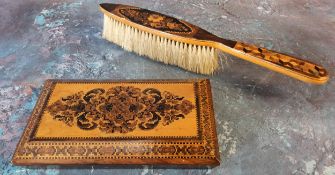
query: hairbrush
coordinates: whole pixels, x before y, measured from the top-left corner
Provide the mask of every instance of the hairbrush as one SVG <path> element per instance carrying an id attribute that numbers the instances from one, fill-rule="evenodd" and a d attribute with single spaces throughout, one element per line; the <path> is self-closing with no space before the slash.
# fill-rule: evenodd
<path id="1" fill-rule="evenodd" d="M 329 79 L 327 71 L 321 66 L 295 57 L 242 42 L 221 38 L 204 30 L 199 27 L 182 20 L 156 12 L 132 6 L 118 4 L 102 3 L 99 8 L 104 13 L 103 38 L 119 45 L 126 50 L 147 56 L 154 60 L 177 66 L 193 72 L 204 74 L 212 74 L 219 66 L 219 61 L 218 52 L 221 51 L 264 67 L 308 83 L 321 84 L 325 83 Z"/>

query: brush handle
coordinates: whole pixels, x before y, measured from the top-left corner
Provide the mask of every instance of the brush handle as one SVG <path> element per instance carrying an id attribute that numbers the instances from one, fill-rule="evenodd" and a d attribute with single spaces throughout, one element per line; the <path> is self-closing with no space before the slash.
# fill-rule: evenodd
<path id="1" fill-rule="evenodd" d="M 329 78 L 326 70 L 322 66 L 291 56 L 262 48 L 254 45 L 248 44 L 241 42 L 236 42 L 235 46 L 232 48 L 226 45 L 222 50 L 231 54 L 235 56 L 272 70 L 289 76 L 306 82 L 317 84 L 322 84 L 326 82 Z"/>

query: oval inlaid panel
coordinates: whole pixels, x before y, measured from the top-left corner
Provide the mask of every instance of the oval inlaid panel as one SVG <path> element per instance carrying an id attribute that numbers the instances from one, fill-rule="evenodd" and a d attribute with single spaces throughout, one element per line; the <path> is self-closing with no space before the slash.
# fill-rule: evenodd
<path id="1" fill-rule="evenodd" d="M 174 32 L 183 33 L 187 34 L 192 32 L 192 28 L 188 26 L 184 23 L 177 19 L 169 16 L 148 10 L 144 9 L 130 8 L 121 8 L 118 12 L 131 21 L 141 25 L 166 32 Z"/>

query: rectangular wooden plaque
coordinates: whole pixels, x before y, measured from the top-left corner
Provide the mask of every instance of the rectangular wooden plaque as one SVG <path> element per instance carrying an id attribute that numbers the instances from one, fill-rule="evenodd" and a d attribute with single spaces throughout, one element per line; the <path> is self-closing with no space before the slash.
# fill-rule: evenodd
<path id="1" fill-rule="evenodd" d="M 82 80 L 47 80 L 20 141 L 18 145 L 12 160 L 15 165 L 56 164 L 115 164 L 120 165 L 124 164 L 139 165 L 149 164 L 154 165 L 210 165 L 214 166 L 219 164 L 219 157 L 210 85 L 209 80 L 205 79 L 197 79 L 195 80 L 138 80 L 116 81 L 104 80 L 100 81 Z"/>

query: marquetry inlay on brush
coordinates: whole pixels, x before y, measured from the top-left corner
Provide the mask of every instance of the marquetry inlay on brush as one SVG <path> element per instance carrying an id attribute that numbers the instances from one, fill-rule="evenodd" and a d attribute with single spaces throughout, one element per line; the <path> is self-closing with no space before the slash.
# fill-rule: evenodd
<path id="1" fill-rule="evenodd" d="M 219 61 L 218 52 L 219 50 L 237 57 L 286 75 L 308 83 L 321 84 L 325 83 L 329 79 L 327 72 L 322 66 L 294 57 L 242 42 L 229 40 L 221 38 L 185 21 L 181 20 L 162 14 L 148 10 L 126 5 L 104 3 L 100 4 L 100 8 L 104 15 L 103 39 L 104 38 L 121 46 L 126 50 L 135 52 L 140 55 L 144 55 L 161 62 L 178 66 L 193 72 L 205 74 L 212 74 L 219 66 Z"/>

